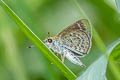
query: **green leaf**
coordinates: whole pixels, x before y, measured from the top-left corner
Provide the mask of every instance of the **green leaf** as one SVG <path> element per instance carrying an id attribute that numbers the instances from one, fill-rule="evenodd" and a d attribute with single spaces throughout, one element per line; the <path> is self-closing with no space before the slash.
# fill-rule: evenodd
<path id="1" fill-rule="evenodd" d="M 11 10 L 6 3 L 2 0 L 0 0 L 0 5 L 6 12 L 11 18 L 11 20 L 12 18 L 14 22 L 15 21 L 18 26 L 25 34 L 31 41 L 32 39 L 32 41 L 39 49 L 44 55 L 46 57 L 55 65 L 63 72 L 64 76 L 66 76 L 69 80 L 73 80 L 76 79 L 76 75 L 71 71 L 69 70 L 71 69 L 69 69 L 55 56 L 43 43 L 30 29 L 18 16 L 14 13 L 15 12 Z"/>
<path id="2" fill-rule="evenodd" d="M 111 53 L 109 57 L 109 58 L 115 62 L 119 62 L 120 64 L 120 57 L 119 59 L 120 55 L 120 41 L 114 48 Z"/>
<path id="3" fill-rule="evenodd" d="M 107 61 L 105 56 L 101 56 L 101 57 L 88 67 L 88 68 L 81 76 L 76 79 L 77 80 L 105 80 L 106 76 L 105 78 L 105 74 L 107 63 Z"/>
<path id="4" fill-rule="evenodd" d="M 115 0 L 116 2 L 117 7 L 118 9 L 119 14 L 120 12 L 120 0 Z"/>
<path id="5" fill-rule="evenodd" d="M 113 49 L 109 57 L 109 61 L 107 67 L 106 75 L 108 79 L 109 80 L 120 80 L 120 75 L 119 77 L 120 73 L 120 39 L 119 42 L 117 44 Z"/>
<path id="6" fill-rule="evenodd" d="M 118 79 L 113 79 L 113 74 L 110 73 L 112 72 L 109 72 L 107 67 L 108 61 L 104 55 L 103 55 L 92 64 L 88 67 L 88 68 L 81 76 L 76 79 L 79 80 L 106 80 L 107 78 L 110 80 L 120 80 Z M 108 50 L 108 55 L 111 54 L 110 56 L 111 58 L 111 55 L 115 54 L 113 53 L 114 51 L 117 52 L 118 51 L 119 53 L 120 49 L 120 42 L 116 41 L 113 45 L 112 44 Z M 106 79 L 106 69 L 107 70 L 107 74 L 110 76 L 108 77 L 108 75 Z M 117 55 L 116 57 L 118 57 Z M 118 72 L 117 70 L 116 72 Z M 118 74 L 117 76 L 119 76 Z M 120 65 L 119 66 L 120 68 Z M 112 68 L 113 70 L 113 67 Z"/>

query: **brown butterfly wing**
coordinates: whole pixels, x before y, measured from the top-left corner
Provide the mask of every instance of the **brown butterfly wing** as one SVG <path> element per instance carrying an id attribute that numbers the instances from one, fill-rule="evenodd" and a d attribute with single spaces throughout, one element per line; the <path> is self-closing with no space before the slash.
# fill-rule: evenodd
<path id="1" fill-rule="evenodd" d="M 84 53 L 87 54 L 91 46 L 91 32 L 89 32 L 89 31 L 85 24 L 86 21 L 84 20 L 80 20 L 75 23 L 69 26 L 57 35 L 58 36 L 60 40 L 62 45 L 68 49 L 69 49 L 77 53 L 78 54 L 79 54 L 83 53 L 84 55 Z"/>

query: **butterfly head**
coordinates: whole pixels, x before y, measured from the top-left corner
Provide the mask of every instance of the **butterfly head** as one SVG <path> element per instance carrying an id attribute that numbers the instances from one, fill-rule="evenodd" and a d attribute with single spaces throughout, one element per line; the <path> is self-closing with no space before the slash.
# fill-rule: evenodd
<path id="1" fill-rule="evenodd" d="M 49 36 L 42 42 L 44 42 L 46 46 L 50 45 L 53 41 L 51 37 L 50 38 L 50 33 L 49 31 L 47 35 Z"/>
<path id="2" fill-rule="evenodd" d="M 46 46 L 50 48 L 51 47 L 53 46 L 55 41 L 53 37 L 49 37 L 47 38 L 43 41 Z"/>
<path id="3" fill-rule="evenodd" d="M 46 43 L 52 44 L 51 43 L 53 42 L 53 38 L 51 37 L 46 38 L 43 42 Z"/>

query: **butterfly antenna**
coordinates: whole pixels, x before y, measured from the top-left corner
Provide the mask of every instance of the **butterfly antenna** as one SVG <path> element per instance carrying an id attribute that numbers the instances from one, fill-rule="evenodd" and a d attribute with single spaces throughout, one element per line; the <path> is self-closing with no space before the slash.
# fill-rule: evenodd
<path id="1" fill-rule="evenodd" d="M 50 32 L 48 32 L 48 39 L 50 36 Z"/>
<path id="2" fill-rule="evenodd" d="M 31 46 L 27 46 L 27 48 L 32 48 L 36 46 L 33 45 L 29 45 Z"/>

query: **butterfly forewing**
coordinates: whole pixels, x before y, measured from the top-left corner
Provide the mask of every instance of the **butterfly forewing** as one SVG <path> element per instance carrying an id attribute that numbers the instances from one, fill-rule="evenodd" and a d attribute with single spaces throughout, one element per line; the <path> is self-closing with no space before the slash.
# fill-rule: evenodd
<path id="1" fill-rule="evenodd" d="M 86 27 L 85 23 L 86 23 L 88 22 L 84 19 L 85 20 L 80 20 L 73 24 L 68 27 L 58 34 L 57 37 L 58 35 L 62 45 L 68 49 L 69 49 L 77 53 L 77 54 L 86 53 L 84 54 L 88 53 L 89 50 L 91 45 L 91 34 L 90 30 Z"/>
<path id="2" fill-rule="evenodd" d="M 88 35 L 91 40 L 92 36 L 92 29 L 90 25 L 90 24 L 87 19 L 81 19 L 83 20 L 78 21 L 82 23 L 82 26 L 83 24 L 85 28 L 86 26 L 86 32 L 88 32 Z"/>

